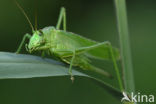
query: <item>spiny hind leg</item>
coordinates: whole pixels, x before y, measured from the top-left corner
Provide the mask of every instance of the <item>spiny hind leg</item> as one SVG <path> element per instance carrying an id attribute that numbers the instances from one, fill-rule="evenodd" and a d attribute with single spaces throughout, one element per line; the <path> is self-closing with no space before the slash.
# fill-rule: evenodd
<path id="1" fill-rule="evenodd" d="M 63 30 L 66 31 L 66 12 L 64 7 L 62 7 L 60 11 L 59 17 L 56 27 L 56 29 L 60 29 L 60 26 L 63 19 Z"/>
<path id="2" fill-rule="evenodd" d="M 30 39 L 31 37 L 31 35 L 27 33 L 28 34 L 25 34 L 17 50 L 15 53 L 19 53 L 21 51 L 22 47 L 23 46 L 26 39 Z"/>
<path id="3" fill-rule="evenodd" d="M 105 42 L 99 43 L 89 47 L 85 47 L 77 50 L 76 52 L 81 52 L 79 53 L 83 52 L 88 51 L 92 49 L 94 49 L 101 46 L 105 44 L 108 45 L 110 53 L 114 66 L 117 76 L 119 82 L 120 88 L 122 91 L 123 89 L 123 85 L 120 75 L 118 67 L 115 56 L 113 50 L 111 43 L 107 41 L 108 42 Z"/>
<path id="4" fill-rule="evenodd" d="M 120 88 L 121 92 L 122 91 L 124 90 L 122 81 L 118 67 L 114 54 L 112 46 L 110 42 L 106 43 L 109 45 L 109 48 L 111 55 L 114 66 L 117 76 Z"/>
<path id="5" fill-rule="evenodd" d="M 80 54 L 90 50 L 95 49 L 98 47 L 102 46 L 103 45 L 108 45 L 111 57 L 115 68 L 118 70 L 116 61 L 113 50 L 112 46 L 110 42 L 106 41 L 106 42 L 99 43 L 88 47 L 84 47 L 76 50 L 77 51 L 75 52 Z"/>

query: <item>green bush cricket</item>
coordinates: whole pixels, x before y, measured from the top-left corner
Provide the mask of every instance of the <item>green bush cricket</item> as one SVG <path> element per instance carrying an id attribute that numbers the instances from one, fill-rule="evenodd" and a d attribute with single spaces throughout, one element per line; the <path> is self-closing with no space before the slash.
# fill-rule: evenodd
<path id="1" fill-rule="evenodd" d="M 21 49 L 24 44 L 26 39 L 29 39 L 29 43 L 27 44 L 25 44 L 26 50 L 30 53 L 35 51 L 39 51 L 42 52 L 42 57 L 44 57 L 46 55 L 51 55 L 55 57 L 61 61 L 70 65 L 69 68 L 69 74 L 71 75 L 71 79 L 73 82 L 74 78 L 72 72 L 72 66 L 76 66 L 82 69 L 87 70 L 91 70 L 101 74 L 108 77 L 111 77 L 111 75 L 103 70 L 92 65 L 91 62 L 90 58 L 100 59 L 107 60 L 113 60 L 113 62 L 115 66 L 116 69 L 117 67 L 116 60 L 120 58 L 119 51 L 111 46 L 110 42 L 106 41 L 107 42 L 97 42 L 86 38 L 79 35 L 75 34 L 71 32 L 67 32 L 66 29 L 66 15 L 65 8 L 62 7 L 60 13 L 56 27 L 52 26 L 46 27 L 40 30 L 34 29 L 28 17 L 23 9 L 19 4 L 15 1 L 17 5 L 25 16 L 29 23 L 32 29 L 32 34 L 34 35 L 26 34 L 25 34 L 21 43 L 19 47 L 16 52 L 17 53 L 19 53 Z M 60 27 L 63 22 L 63 30 L 60 30 Z"/>

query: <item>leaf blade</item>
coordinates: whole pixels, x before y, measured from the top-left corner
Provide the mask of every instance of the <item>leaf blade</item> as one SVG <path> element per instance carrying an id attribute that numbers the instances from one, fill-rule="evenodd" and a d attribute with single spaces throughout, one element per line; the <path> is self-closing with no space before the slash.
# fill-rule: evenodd
<path id="1" fill-rule="evenodd" d="M 65 64 L 62 63 L 54 60 L 45 58 L 44 60 L 43 58 L 36 56 L 22 54 L 18 54 L 6 52 L 0 52 L 0 80 L 3 79 L 18 79 L 29 78 L 46 77 L 54 77 L 69 76 L 68 72 L 68 68 L 66 66 L 65 68 Z M 118 98 L 118 95 L 122 95 L 122 93 L 115 87 L 107 83 L 102 80 L 97 78 L 94 76 L 90 76 L 85 74 L 81 72 L 79 72 L 75 70 L 73 70 L 73 75 L 76 76 L 84 77 L 89 78 L 93 80 L 98 83 L 99 83 L 99 85 L 106 89 L 109 92 L 114 96 L 117 98 Z"/>
<path id="2" fill-rule="evenodd" d="M 66 76 L 68 75 L 68 71 L 66 67 L 63 66 L 63 63 L 52 60 L 47 59 L 43 59 L 39 57 L 36 56 L 16 54 L 0 52 L 0 79 L 17 78 L 26 78 L 41 77 L 58 76 Z M 88 76 L 84 74 L 74 70 L 73 73 L 74 75 L 81 76 Z"/>

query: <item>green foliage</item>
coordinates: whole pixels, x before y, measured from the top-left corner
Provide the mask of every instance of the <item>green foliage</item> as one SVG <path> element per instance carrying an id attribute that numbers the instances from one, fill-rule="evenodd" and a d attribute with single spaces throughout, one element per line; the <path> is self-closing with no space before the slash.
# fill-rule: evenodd
<path id="1" fill-rule="evenodd" d="M 47 59 L 42 59 L 42 58 L 30 55 L 15 54 L 13 53 L 0 52 L 0 79 L 18 78 L 25 78 L 42 77 L 46 77 L 63 76 L 67 76 L 68 74 L 68 68 L 64 66 L 64 64 L 53 60 Z M 86 77 L 88 76 L 84 74 L 76 71 L 73 71 L 74 75 L 79 76 L 86 76 Z"/>
<path id="2" fill-rule="evenodd" d="M 63 63 L 51 59 L 43 58 L 36 56 L 22 54 L 18 54 L 6 52 L 0 52 L 0 79 L 23 79 L 34 78 L 53 77 L 60 77 L 69 76 L 68 78 L 69 78 L 68 80 L 72 82 L 70 79 L 70 77 L 68 73 L 68 70 L 69 66 L 68 66 Z M 120 99 L 122 95 L 120 91 L 118 89 L 111 85 L 107 83 L 102 79 L 99 78 L 98 75 L 94 74 L 94 75 L 88 73 L 86 74 L 83 73 L 75 70 L 73 70 L 73 75 L 75 76 L 75 80 L 77 80 L 77 76 L 82 77 L 80 78 L 86 77 L 84 78 L 90 79 L 95 82 L 95 85 L 102 87 L 109 92 L 118 99 L 120 100 Z"/>
<path id="3" fill-rule="evenodd" d="M 68 71 L 68 67 L 70 67 L 62 63 L 54 60 L 45 58 L 46 59 L 41 58 L 41 57 L 29 55 L 19 54 L 3 52 L 0 52 L 0 79 L 17 79 L 26 78 L 43 77 L 56 77 L 69 76 Z M 101 85 L 107 86 L 109 89 L 115 93 L 121 93 L 118 89 L 114 87 L 109 84 L 108 84 L 103 80 L 98 78 L 97 75 L 93 75 L 95 76 L 89 74 L 87 75 L 81 72 L 74 70 L 73 71 L 73 75 L 75 76 L 86 77 L 94 80 Z M 70 81 L 70 76 L 69 79 Z M 99 74 L 98 72 L 97 74 Z"/>

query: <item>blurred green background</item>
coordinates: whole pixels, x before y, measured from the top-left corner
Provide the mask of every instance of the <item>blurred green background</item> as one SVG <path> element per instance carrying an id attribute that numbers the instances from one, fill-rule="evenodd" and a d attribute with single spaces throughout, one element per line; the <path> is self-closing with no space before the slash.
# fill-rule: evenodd
<path id="1" fill-rule="evenodd" d="M 57 21 L 58 16 L 60 9 L 60 7 L 65 6 L 67 13 L 67 30 L 84 36 L 98 41 L 103 41 L 107 40 L 111 42 L 114 46 L 119 47 L 119 37 L 118 37 L 116 20 L 114 3 L 113 0 L 98 0 L 94 1 L 88 0 L 36 0 L 18 0 L 18 1 L 24 9 L 28 15 L 31 21 L 34 23 L 35 8 L 37 7 L 38 21 L 38 28 L 43 28 L 47 26 L 55 26 Z M 90 80 L 83 78 L 77 78 L 73 85 L 68 77 L 56 77 L 54 78 L 41 78 L 29 79 L 7 80 L 0 80 L 0 104 L 64 104 L 120 104 L 119 100 L 113 97 L 103 88 L 97 85 Z M 128 19 L 129 25 L 129 29 L 133 62 L 134 70 L 134 76 L 136 87 L 136 91 L 142 94 L 154 94 L 156 97 L 156 76 L 155 78 L 156 68 L 155 62 L 156 58 L 156 50 L 155 46 L 156 42 L 156 0 L 127 0 Z M 14 52 L 17 48 L 22 38 L 25 33 L 31 33 L 31 29 L 25 18 L 12 0 L 0 0 L 0 51 Z"/>

